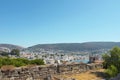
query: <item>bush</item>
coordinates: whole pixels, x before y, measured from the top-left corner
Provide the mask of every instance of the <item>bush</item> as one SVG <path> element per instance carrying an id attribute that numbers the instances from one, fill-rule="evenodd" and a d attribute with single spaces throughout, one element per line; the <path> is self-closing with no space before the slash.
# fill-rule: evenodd
<path id="1" fill-rule="evenodd" d="M 12 63 L 12 65 L 14 65 L 16 67 L 24 66 L 25 64 L 19 59 L 11 59 Z"/>
<path id="2" fill-rule="evenodd" d="M 118 72 L 117 68 L 113 65 L 111 65 L 105 72 L 110 76 L 108 77 L 113 77 L 117 76 Z"/>
<path id="3" fill-rule="evenodd" d="M 33 64 L 38 65 L 43 65 L 44 63 L 45 62 L 41 59 L 30 60 L 22 58 L 13 59 L 9 58 L 0 58 L 0 67 L 4 66 L 5 65 L 12 65 L 16 67 L 24 66 Z"/>
<path id="4" fill-rule="evenodd" d="M 1 64 L 2 62 L 2 65 L 12 65 L 12 62 L 10 58 L 2 58 L 1 62 L 2 60 Z"/>
<path id="5" fill-rule="evenodd" d="M 31 60 L 30 62 L 31 64 L 42 65 L 44 64 L 44 61 L 40 59 L 34 59 L 36 60 Z"/>

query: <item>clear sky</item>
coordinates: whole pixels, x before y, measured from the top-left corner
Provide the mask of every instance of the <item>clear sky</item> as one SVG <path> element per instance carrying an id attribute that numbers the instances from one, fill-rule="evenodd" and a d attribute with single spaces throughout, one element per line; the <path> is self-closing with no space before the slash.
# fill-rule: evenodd
<path id="1" fill-rule="evenodd" d="M 5 43 L 14 44 L 27 47 L 28 46 L 39 44 L 48 43 L 76 43 L 96 41 L 112 41 L 119 42 L 120 40 L 120 0 L 0 0 L 0 43 Z"/>

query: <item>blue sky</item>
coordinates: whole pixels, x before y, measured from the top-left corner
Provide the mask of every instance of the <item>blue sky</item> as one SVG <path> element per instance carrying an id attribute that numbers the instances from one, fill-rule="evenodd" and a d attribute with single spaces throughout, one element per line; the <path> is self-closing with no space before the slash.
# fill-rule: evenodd
<path id="1" fill-rule="evenodd" d="M 0 0 L 0 43 L 5 43 L 14 44 L 27 47 L 33 45 L 37 44 L 50 43 L 76 43 L 96 41 L 112 41 L 119 42 L 120 28 L 120 0 Z"/>

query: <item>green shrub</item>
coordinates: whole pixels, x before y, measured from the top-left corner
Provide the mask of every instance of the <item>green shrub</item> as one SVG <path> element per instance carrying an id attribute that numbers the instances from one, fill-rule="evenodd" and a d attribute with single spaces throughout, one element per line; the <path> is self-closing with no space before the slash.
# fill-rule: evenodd
<path id="1" fill-rule="evenodd" d="M 110 76 L 108 77 L 115 77 L 118 73 L 118 72 L 117 68 L 113 65 L 112 65 L 109 67 L 108 68 L 105 72 Z"/>
<path id="2" fill-rule="evenodd" d="M 16 67 L 25 66 L 31 64 L 39 65 L 43 65 L 44 63 L 45 62 L 41 59 L 30 60 L 22 58 L 10 59 L 12 58 L 5 58 L 1 57 L 0 60 L 0 67 L 4 66 L 5 65 L 14 65 Z"/>
<path id="3" fill-rule="evenodd" d="M 34 59 L 36 60 L 31 60 L 30 62 L 31 64 L 42 65 L 44 64 L 44 61 L 41 59 Z"/>

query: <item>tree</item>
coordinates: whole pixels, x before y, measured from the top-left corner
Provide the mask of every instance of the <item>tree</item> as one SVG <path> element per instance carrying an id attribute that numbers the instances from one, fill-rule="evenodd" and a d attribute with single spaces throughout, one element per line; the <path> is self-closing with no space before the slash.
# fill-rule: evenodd
<path id="1" fill-rule="evenodd" d="M 109 62 L 110 64 L 110 55 L 108 54 L 103 54 L 103 58 L 104 62 L 103 64 L 105 69 L 106 69 L 110 66 Z"/>
<path id="2" fill-rule="evenodd" d="M 117 73 L 120 73 L 120 48 L 119 47 L 115 47 L 111 50 L 110 50 L 109 54 L 104 54 L 103 56 L 104 64 L 103 62 L 104 67 L 107 69 L 107 73 L 111 76 L 109 77 L 115 77 L 113 76 L 117 75 Z M 116 72 L 116 71 L 117 71 L 118 72 Z"/>
<path id="3" fill-rule="evenodd" d="M 15 55 L 19 56 L 20 54 L 20 50 L 16 49 L 13 49 L 10 53 L 11 55 Z"/>

